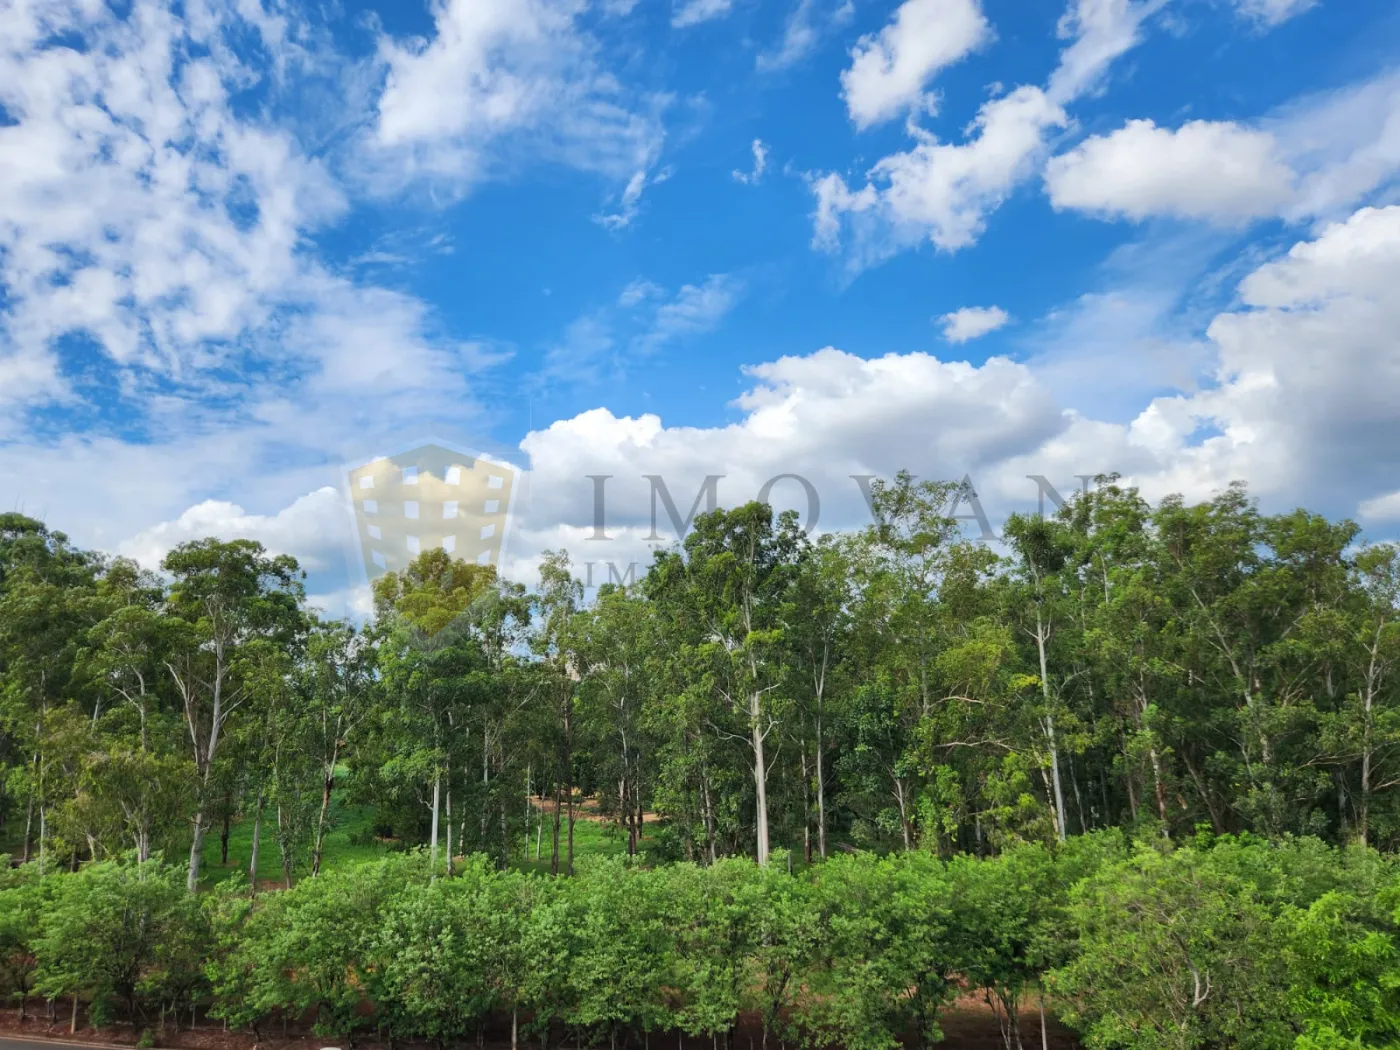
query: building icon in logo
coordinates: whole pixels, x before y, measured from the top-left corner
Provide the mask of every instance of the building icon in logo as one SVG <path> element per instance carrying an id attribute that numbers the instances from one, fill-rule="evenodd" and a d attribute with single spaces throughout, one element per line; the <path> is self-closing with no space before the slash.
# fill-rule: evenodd
<path id="1" fill-rule="evenodd" d="M 402 571 L 423 551 L 440 547 L 459 560 L 500 567 L 505 549 L 515 497 L 520 486 L 521 471 L 512 465 L 475 452 L 457 449 L 432 441 L 393 455 L 379 457 L 347 470 L 347 481 L 365 574 L 370 582 L 389 571 Z"/>

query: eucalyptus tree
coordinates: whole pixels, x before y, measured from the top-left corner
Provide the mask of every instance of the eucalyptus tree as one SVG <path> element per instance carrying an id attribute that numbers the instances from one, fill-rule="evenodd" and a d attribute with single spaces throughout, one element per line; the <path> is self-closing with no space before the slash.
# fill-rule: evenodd
<path id="1" fill-rule="evenodd" d="M 698 516 L 680 551 L 657 557 L 647 585 L 663 603 L 682 607 L 675 622 L 687 624 L 689 635 L 676 655 L 691 661 L 704 678 L 715 704 L 705 727 L 719 737 L 743 745 L 754 789 L 755 853 L 760 866 L 766 866 L 770 855 L 768 788 L 773 759 L 767 741 L 782 719 L 790 713 L 791 699 L 783 693 L 785 669 L 782 650 L 782 611 L 794 571 L 801 534 L 795 513 L 784 513 L 775 523 L 770 506 L 754 501 L 730 511 L 718 510 Z"/>
<path id="2" fill-rule="evenodd" d="M 71 547 L 66 536 L 20 514 L 0 514 L 0 742 L 9 766 L 5 794 L 24 798 L 23 858 L 30 859 L 36 840 L 42 865 L 47 838 L 50 810 L 66 796 L 62 775 L 55 776 L 50 745 L 52 732 L 59 727 L 62 709 L 75 702 L 75 662 L 81 649 L 83 632 L 101 612 L 96 600 L 97 558 Z"/>
<path id="3" fill-rule="evenodd" d="M 1320 817 L 1318 806 L 1327 778 L 1316 732 L 1319 711 L 1341 702 L 1342 669 L 1334 649 L 1308 643 L 1308 625 L 1342 606 L 1347 588 L 1346 552 L 1358 530 L 1351 521 L 1333 523 L 1302 510 L 1273 517 L 1263 516 L 1240 484 L 1204 503 L 1187 507 L 1178 496 L 1165 499 L 1152 515 L 1161 550 L 1160 588 L 1172 607 L 1172 634 L 1197 710 L 1196 732 L 1214 736 L 1231 760 L 1219 765 L 1225 794 L 1239 818 L 1268 833 L 1304 830 Z"/>
<path id="4" fill-rule="evenodd" d="M 609 583 L 600 587 L 592 605 L 577 612 L 574 627 L 580 677 L 580 711 L 585 730 L 593 739 L 594 763 L 606 802 L 613 808 L 627 835 L 628 855 L 637 853 L 649 796 L 648 780 L 655 761 L 650 730 L 643 719 L 644 707 L 653 701 L 654 671 L 660 657 L 661 641 L 652 608 L 636 592 Z"/>
<path id="5" fill-rule="evenodd" d="M 304 656 L 296 672 L 299 724 L 299 735 L 314 763 L 319 780 L 320 798 L 311 846 L 311 876 L 320 874 L 325 836 L 329 826 L 332 795 L 338 766 L 355 743 L 363 723 L 370 715 L 377 700 L 374 677 L 376 653 L 370 631 L 362 631 L 345 622 L 313 622 Z"/>
<path id="6" fill-rule="evenodd" d="M 850 545 L 832 536 L 822 536 L 816 544 L 800 545 L 796 568 L 783 613 L 784 634 L 794 667 L 793 688 L 800 701 L 798 708 L 804 805 L 803 819 L 805 860 L 811 861 L 810 827 L 815 823 L 818 856 L 828 857 L 827 779 L 829 740 L 829 706 L 833 685 L 841 679 L 845 637 L 849 629 L 852 593 Z M 815 798 L 815 813 L 810 812 L 806 802 L 806 785 L 811 783 Z"/>
<path id="7" fill-rule="evenodd" d="M 167 555 L 161 566 L 172 578 L 166 609 L 175 622 L 171 650 L 164 663 L 174 683 L 192 751 L 194 807 L 187 884 L 190 893 L 198 887 L 203 844 L 208 828 L 221 745 L 231 717 L 254 698 L 249 683 L 261 666 L 300 645 L 305 629 L 301 570 L 291 556 L 268 556 L 261 544 L 246 539 L 223 542 L 211 539 L 182 544 Z"/>
<path id="8" fill-rule="evenodd" d="M 1335 634 L 1345 647 L 1350 689 L 1335 716 L 1324 724 L 1324 736 L 1340 766 L 1355 766 L 1355 822 L 1357 839 L 1364 845 L 1372 841 L 1379 795 L 1383 801 L 1400 783 L 1400 546 L 1389 543 L 1369 546 L 1356 553 L 1353 564 L 1354 596 L 1347 619 L 1335 627 Z M 1400 823 L 1394 804 L 1383 806 L 1383 829 L 1392 845 Z"/>
<path id="9" fill-rule="evenodd" d="M 852 672 L 862 684 L 846 699 L 847 715 L 853 746 L 845 752 L 845 775 L 858 799 L 877 810 L 876 823 L 894 823 L 905 849 L 917 840 L 917 815 L 922 784 L 916 746 L 936 718 L 943 699 L 936 673 L 937 656 L 946 642 L 946 620 L 941 607 L 941 593 L 960 548 L 960 524 L 951 515 L 962 488 L 954 483 L 915 479 L 903 471 L 890 484 L 878 480 L 871 485 L 871 505 L 875 520 L 851 545 L 852 583 L 849 648 Z"/>
<path id="10" fill-rule="evenodd" d="M 452 871 L 453 784 L 468 766 L 467 748 L 473 723 L 474 685 L 486 658 L 472 632 L 470 611 L 476 602 L 496 585 L 496 569 L 456 560 L 438 547 L 420 554 L 403 573 L 389 573 L 374 582 L 374 598 L 380 616 L 379 669 L 385 689 L 397 703 L 383 714 L 381 730 L 388 755 L 376 774 L 381 780 L 418 792 L 426 785 L 429 795 L 420 799 L 430 813 L 430 851 L 435 866 L 441 827 L 446 826 L 446 867 Z"/>
<path id="11" fill-rule="evenodd" d="M 560 870 L 560 839 L 564 805 L 567 804 L 567 850 L 563 870 L 572 876 L 574 868 L 575 803 L 577 726 L 575 716 L 580 667 L 576 618 L 583 599 L 583 584 L 572 575 L 567 551 L 547 551 L 540 572 L 540 585 L 535 601 L 537 624 L 533 644 L 544 678 L 544 690 L 550 698 L 550 705 L 555 714 L 554 795 L 551 870 L 556 875 Z"/>
<path id="12" fill-rule="evenodd" d="M 1047 787 L 1051 801 L 1057 839 L 1065 841 L 1068 823 L 1062 782 L 1061 755 L 1063 726 L 1066 716 L 1063 691 L 1067 674 L 1062 670 L 1052 674 L 1051 646 L 1070 625 L 1064 574 L 1073 541 L 1063 523 L 1052 519 L 1012 515 L 1004 526 L 1004 535 L 1014 550 L 1013 569 L 1008 596 L 1008 616 L 1033 643 L 1042 703 L 1034 716 L 1043 734 L 1049 771 Z"/>

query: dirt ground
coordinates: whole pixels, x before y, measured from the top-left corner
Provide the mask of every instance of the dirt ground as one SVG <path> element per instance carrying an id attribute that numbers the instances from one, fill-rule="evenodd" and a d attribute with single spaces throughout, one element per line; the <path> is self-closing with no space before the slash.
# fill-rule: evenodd
<path id="1" fill-rule="evenodd" d="M 187 1025 L 177 1033 L 170 1025 L 156 1046 L 173 1050 L 324 1050 L 332 1041 L 291 1028 L 284 1038 L 280 1024 L 265 1025 L 261 1044 L 249 1034 L 225 1032 L 219 1022 L 201 1017 L 192 1029 Z M 133 1047 L 139 1035 L 129 1024 L 94 1030 L 86 1025 L 81 1014 L 76 1033 L 69 1033 L 70 1020 L 66 1003 L 55 1004 L 56 1022 L 49 1024 L 44 1002 L 31 1002 L 28 1020 L 20 1024 L 17 1009 L 0 1009 L 0 1037 L 65 1040 Z M 940 1046 L 952 1050 L 1002 1050 L 1003 1045 L 998 1022 L 984 1002 L 970 997 L 960 1000 L 942 1014 L 941 1023 L 945 1037 Z M 709 1039 L 653 1033 L 646 1050 L 717 1050 Z M 1047 1015 L 1045 1043 L 1049 1050 L 1080 1050 L 1074 1033 Z M 743 1018 L 730 1050 L 761 1050 L 761 1030 L 754 1018 Z M 1021 1021 L 1024 1050 L 1040 1050 L 1041 1036 L 1038 1013 L 1032 1009 L 1023 1013 Z M 492 1026 L 483 1032 L 483 1050 L 504 1050 L 509 1047 L 509 1027 Z M 559 1030 L 551 1042 L 552 1050 L 576 1050 L 573 1037 Z M 362 1037 L 356 1040 L 356 1050 L 387 1050 L 387 1044 Z M 429 1044 L 400 1043 L 395 1050 L 439 1050 Z M 769 1050 L 791 1050 L 770 1037 Z M 521 1044 L 524 1050 L 538 1050 L 538 1041 Z M 621 1045 L 616 1050 L 643 1050 L 643 1046 Z M 457 1044 L 468 1050 L 473 1043 Z"/>

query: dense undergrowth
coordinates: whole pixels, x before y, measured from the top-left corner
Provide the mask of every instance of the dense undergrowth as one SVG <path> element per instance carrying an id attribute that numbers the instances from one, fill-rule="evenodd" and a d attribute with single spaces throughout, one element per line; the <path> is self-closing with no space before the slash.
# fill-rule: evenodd
<path id="1" fill-rule="evenodd" d="M 200 896 L 186 893 L 183 865 L 111 860 L 41 877 L 34 864 L 10 869 L 0 885 L 0 980 L 15 999 L 80 997 L 94 1024 L 121 1020 L 154 1032 L 194 1006 L 254 1034 L 280 1017 L 311 1018 L 325 1036 L 452 1041 L 468 1038 L 486 1022 L 518 1025 L 521 1040 L 546 1041 L 551 1032 L 599 1046 L 677 1031 L 724 1040 L 742 1014 L 758 1018 L 766 1035 L 790 1044 L 870 1050 L 938 1040 L 940 1011 L 968 992 L 987 998 L 1012 1049 L 1020 1045 L 1019 1009 L 1045 1003 L 1096 1048 L 1293 1047 L 1303 1050 L 1395 1045 L 1400 1039 L 1400 873 L 1389 859 L 1365 849 L 1339 850 L 1312 839 L 1278 841 L 1202 835 L 1180 847 L 1107 832 L 1073 839 L 1061 847 L 1023 846 L 991 858 L 851 854 L 799 872 L 732 858 L 707 867 L 598 858 L 581 864 L 573 879 L 499 870 L 483 857 L 470 857 L 449 877 L 433 872 L 421 854 L 401 854 L 330 870 L 281 892 L 252 895 L 233 879 Z"/>

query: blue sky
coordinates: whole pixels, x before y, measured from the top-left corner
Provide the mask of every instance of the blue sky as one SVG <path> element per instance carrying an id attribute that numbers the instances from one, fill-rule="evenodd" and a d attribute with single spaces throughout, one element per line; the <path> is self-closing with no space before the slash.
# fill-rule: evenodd
<path id="1" fill-rule="evenodd" d="M 725 474 L 724 503 L 750 497 L 766 478 L 789 471 L 819 479 L 826 528 L 859 524 L 861 502 L 850 473 L 970 477 L 997 513 L 1034 503 L 1027 476 L 1118 470 L 1154 497 L 1179 490 L 1196 499 L 1243 478 L 1269 507 L 1308 503 L 1389 536 L 1400 517 L 1400 309 L 1387 291 L 1400 281 L 1400 8 L 1379 0 L 510 0 L 320 4 L 219 0 L 178 3 L 0 0 L 0 497 L 89 543 L 155 563 L 171 544 L 204 532 L 252 536 L 304 558 L 326 603 L 355 606 L 338 484 L 345 462 L 434 433 L 513 459 L 532 474 L 513 549 L 523 577 L 545 547 L 578 546 L 592 516 L 588 473 L 614 473 L 619 560 L 645 555 L 646 473 L 664 473 L 688 501 L 705 474 Z"/>

